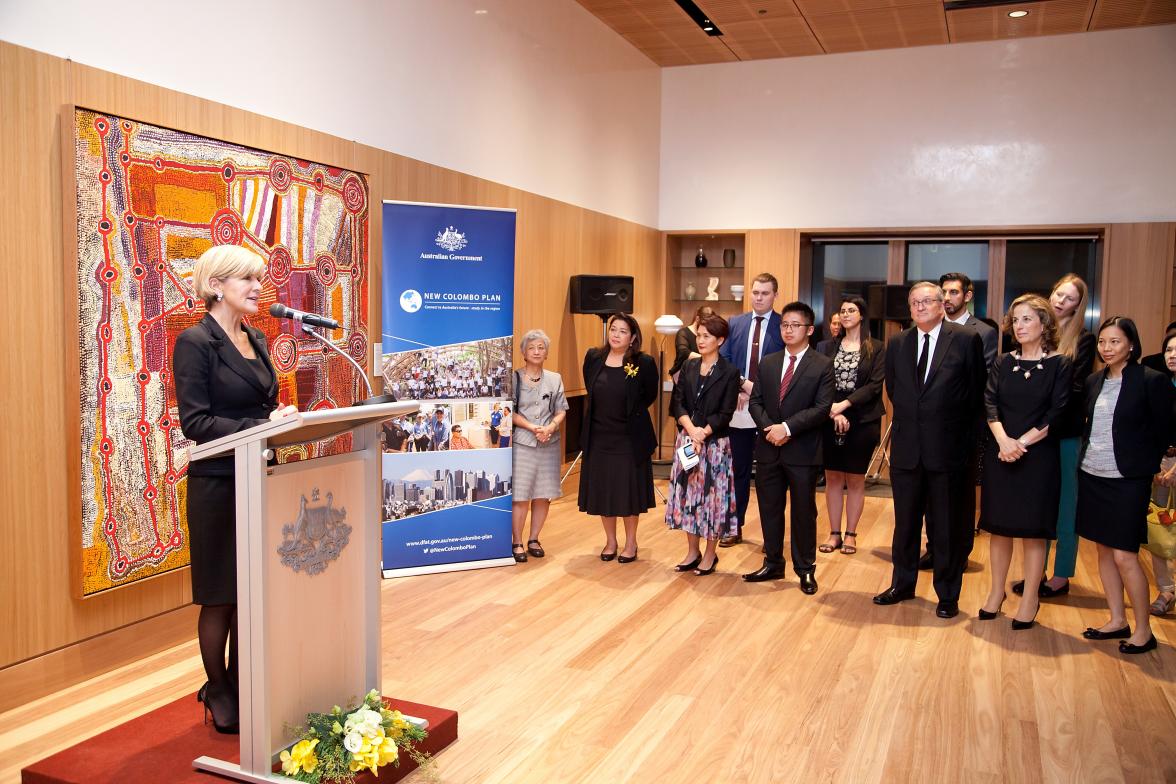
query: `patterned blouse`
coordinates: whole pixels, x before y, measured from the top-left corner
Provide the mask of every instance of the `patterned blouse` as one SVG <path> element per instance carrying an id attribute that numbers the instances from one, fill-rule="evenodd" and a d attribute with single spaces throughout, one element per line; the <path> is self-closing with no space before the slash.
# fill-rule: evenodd
<path id="1" fill-rule="evenodd" d="M 860 349 L 852 351 L 840 346 L 834 358 L 834 365 L 835 387 L 838 392 L 847 393 L 855 391 L 857 383 L 857 375 L 861 354 Z"/>

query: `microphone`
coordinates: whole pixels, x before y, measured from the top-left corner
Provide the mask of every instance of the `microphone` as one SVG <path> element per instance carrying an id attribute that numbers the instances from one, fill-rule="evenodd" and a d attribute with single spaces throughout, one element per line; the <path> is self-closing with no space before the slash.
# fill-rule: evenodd
<path id="1" fill-rule="evenodd" d="M 339 323 L 333 319 L 320 315 L 299 311 L 275 302 L 268 311 L 272 317 L 293 319 L 305 325 L 335 330 L 341 328 Z"/>

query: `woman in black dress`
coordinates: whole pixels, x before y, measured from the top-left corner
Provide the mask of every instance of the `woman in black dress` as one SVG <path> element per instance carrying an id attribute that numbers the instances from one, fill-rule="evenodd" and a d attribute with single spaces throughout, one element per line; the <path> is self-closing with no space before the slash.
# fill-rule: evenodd
<path id="1" fill-rule="evenodd" d="M 637 559 L 637 532 L 638 516 L 655 505 L 651 457 L 656 445 L 656 437 L 648 409 L 657 397 L 659 382 L 657 365 L 651 356 L 641 352 L 641 331 L 636 321 L 631 315 L 616 313 L 607 320 L 605 346 L 588 350 L 584 360 L 583 373 L 587 393 L 581 439 L 583 453 L 578 502 L 580 511 L 601 516 L 606 542 L 600 560 L 630 563 Z M 616 534 L 616 517 L 623 517 L 626 539 L 624 549 L 619 552 Z"/>
<path id="2" fill-rule="evenodd" d="M 196 294 L 203 299 L 207 312 L 203 319 L 177 336 L 172 361 L 178 409 L 184 437 L 201 444 L 298 411 L 293 406 L 277 407 L 278 384 L 263 333 L 245 324 L 244 317 L 257 314 L 265 263 L 259 256 L 239 246 L 217 246 L 205 252 L 195 264 L 192 281 Z M 234 459 L 231 455 L 190 463 L 187 470 L 187 520 L 189 529 L 193 602 L 201 607 L 198 623 L 200 652 L 208 681 L 198 693 L 218 732 L 238 732 L 237 656 L 236 625 L 237 615 Z"/>
<path id="3" fill-rule="evenodd" d="M 1103 372 L 1092 374 L 1086 383 L 1086 422 L 1079 470 L 1077 534 L 1098 544 L 1099 571 L 1111 616 L 1100 628 L 1087 628 L 1082 635 L 1091 640 L 1120 639 L 1119 652 L 1134 655 L 1155 649 L 1157 642 L 1150 630 L 1147 580 L 1138 558 L 1139 546 L 1147 541 L 1147 517 L 1152 480 L 1168 447 L 1171 426 L 1173 386 L 1163 375 L 1138 363 L 1141 351 L 1137 328 L 1129 317 L 1111 317 L 1099 329 L 1096 348 L 1106 366 Z M 1127 623 L 1123 593 L 1125 587 L 1130 598 L 1136 623 L 1134 634 Z"/>
<path id="4" fill-rule="evenodd" d="M 1049 301 L 1058 323 L 1058 352 L 1070 358 L 1072 366 L 1070 395 L 1064 412 L 1053 424 L 1053 436 L 1059 443 L 1061 473 L 1061 487 L 1058 506 L 1053 576 L 1041 582 L 1038 591 L 1040 598 L 1052 598 L 1066 595 L 1069 591 L 1069 580 L 1074 576 L 1078 551 L 1078 538 L 1074 528 L 1077 509 L 1078 460 L 1084 421 L 1084 388 L 1086 380 L 1092 371 L 1095 354 L 1095 336 L 1083 326 L 1089 298 L 1087 284 L 1078 276 L 1071 273 L 1065 275 L 1056 282 L 1051 290 Z M 1012 584 L 1013 593 L 1022 594 L 1024 585 L 1021 580 Z M 1046 542 L 1046 560 L 1049 560 L 1050 542 Z"/>
<path id="5" fill-rule="evenodd" d="M 859 296 L 842 297 L 838 313 L 840 328 L 840 335 L 819 345 L 819 350 L 833 359 L 836 392 L 829 423 L 825 427 L 823 449 L 826 479 L 825 494 L 830 526 L 830 538 L 817 549 L 826 554 L 840 549 L 844 555 L 856 553 L 856 529 L 864 508 L 865 476 L 870 460 L 879 442 L 881 419 L 884 411 L 882 399 L 885 369 L 883 344 L 870 336 L 865 320 L 867 302 Z M 845 531 L 840 530 L 844 504 Z"/>
<path id="6" fill-rule="evenodd" d="M 1011 334 L 1020 349 L 998 357 L 991 368 L 985 392 L 986 415 L 993 437 L 985 452 L 980 528 L 990 533 L 991 590 L 978 616 L 981 621 L 996 618 L 1005 597 L 1005 584 L 1012 556 L 1014 538 L 1021 538 L 1026 591 L 1011 626 L 1015 631 L 1032 627 L 1039 607 L 1037 588 L 1043 573 L 1046 541 L 1055 537 L 1057 504 L 1060 490 L 1060 466 L 1057 440 L 1049 430 L 1064 409 L 1070 392 L 1071 364 L 1069 358 L 1056 352 L 1058 337 L 1056 317 L 1048 302 L 1036 294 L 1027 294 L 1015 299 L 1004 319 L 1004 331 Z"/>

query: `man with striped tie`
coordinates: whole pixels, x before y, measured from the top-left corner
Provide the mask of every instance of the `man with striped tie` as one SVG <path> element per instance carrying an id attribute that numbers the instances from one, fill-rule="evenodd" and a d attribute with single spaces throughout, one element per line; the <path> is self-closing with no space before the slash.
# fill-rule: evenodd
<path id="1" fill-rule="evenodd" d="M 762 436 L 756 446 L 756 490 L 764 541 L 765 562 L 759 570 L 742 576 L 746 582 L 759 582 L 784 578 L 784 514 L 790 496 L 792 507 L 790 518 L 791 557 L 803 592 L 810 595 L 818 591 L 815 578 L 817 505 L 815 498 L 817 481 L 822 465 L 822 430 L 828 418 L 835 392 L 832 360 L 808 346 L 816 316 L 810 306 L 799 301 L 786 304 L 781 314 L 780 328 L 785 348 L 762 359 L 748 409 Z"/>

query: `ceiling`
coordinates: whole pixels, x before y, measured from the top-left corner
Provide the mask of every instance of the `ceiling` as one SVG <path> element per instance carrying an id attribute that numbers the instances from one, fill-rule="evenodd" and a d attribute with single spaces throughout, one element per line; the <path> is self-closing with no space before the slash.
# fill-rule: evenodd
<path id="1" fill-rule="evenodd" d="M 810 55 L 1071 33 L 1160 24 L 1176 23 L 1176 0 L 1039 0 L 1010 5 L 946 11 L 944 0 L 694 0 L 724 34 L 713 38 L 702 31 L 673 0 L 577 0 L 584 7 L 662 67 Z M 1008 18 L 1008 12 L 1020 9 L 1030 13 L 1021 19 Z"/>

